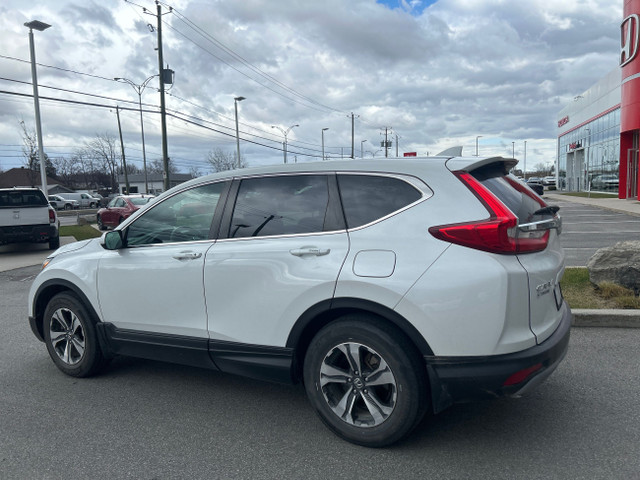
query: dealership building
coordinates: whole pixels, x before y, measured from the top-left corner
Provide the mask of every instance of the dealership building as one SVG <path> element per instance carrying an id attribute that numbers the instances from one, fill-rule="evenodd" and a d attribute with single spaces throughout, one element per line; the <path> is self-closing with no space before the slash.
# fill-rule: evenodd
<path id="1" fill-rule="evenodd" d="M 638 167 L 640 126 L 640 0 L 624 0 L 624 17 L 621 24 L 621 40 L 620 65 L 585 92 L 579 95 L 557 115 L 558 135 L 556 168 L 558 189 L 566 191 L 592 191 L 617 193 L 618 198 L 640 200 L 640 172 Z"/>

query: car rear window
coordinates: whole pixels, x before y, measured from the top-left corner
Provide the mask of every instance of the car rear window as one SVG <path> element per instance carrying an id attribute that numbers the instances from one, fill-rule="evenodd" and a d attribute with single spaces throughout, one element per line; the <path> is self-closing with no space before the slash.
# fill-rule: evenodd
<path id="1" fill-rule="evenodd" d="M 48 206 L 48 201 L 42 192 L 38 190 L 13 190 L 11 191 L 4 191 L 0 192 L 0 208 L 32 207 Z"/>
<path id="2" fill-rule="evenodd" d="M 489 171 L 471 172 L 472 175 L 484 186 L 492 192 L 503 204 L 509 208 L 518 219 L 520 224 L 524 224 L 532 221 L 538 212 L 545 203 L 540 201 L 515 187 L 514 183 L 522 184 L 523 188 L 529 188 L 514 176 L 507 177 L 500 171 Z"/>
<path id="3" fill-rule="evenodd" d="M 420 199 L 422 195 L 420 191 L 408 183 L 398 178 L 379 175 L 339 174 L 338 180 L 343 206 L 348 228 L 355 228 L 375 221 L 403 208 Z"/>

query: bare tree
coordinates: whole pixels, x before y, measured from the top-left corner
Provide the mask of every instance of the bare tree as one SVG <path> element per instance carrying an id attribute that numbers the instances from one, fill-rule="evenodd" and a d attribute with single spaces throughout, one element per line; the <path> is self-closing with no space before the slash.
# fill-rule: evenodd
<path id="1" fill-rule="evenodd" d="M 115 135 L 107 133 L 97 134 L 95 139 L 85 144 L 88 155 L 99 162 L 100 162 L 102 169 L 108 173 L 111 179 L 111 190 L 115 191 L 117 180 L 116 175 L 119 169 L 119 162 L 120 158 L 119 149 L 117 146 Z"/>
<path id="2" fill-rule="evenodd" d="M 156 173 L 163 174 L 164 170 L 163 162 L 161 158 L 156 159 L 151 161 L 147 163 L 147 171 L 150 173 Z M 169 169 L 169 173 L 177 173 L 177 169 L 170 158 L 168 162 Z"/>
<path id="3" fill-rule="evenodd" d="M 32 185 L 39 184 L 39 177 L 40 167 L 39 152 L 36 131 L 29 131 L 24 121 L 20 121 L 20 125 L 22 130 L 23 144 L 22 150 L 25 158 L 25 165 L 29 171 L 28 174 Z M 46 175 L 50 177 L 56 177 L 56 169 L 45 152 L 45 163 Z"/>
<path id="4" fill-rule="evenodd" d="M 217 148 L 212 150 L 207 154 L 206 161 L 210 164 L 213 169 L 213 172 L 220 172 L 237 168 L 237 156 L 236 152 L 231 153 L 225 152 L 221 148 Z M 246 168 L 247 165 L 245 160 L 241 156 L 240 168 Z"/>

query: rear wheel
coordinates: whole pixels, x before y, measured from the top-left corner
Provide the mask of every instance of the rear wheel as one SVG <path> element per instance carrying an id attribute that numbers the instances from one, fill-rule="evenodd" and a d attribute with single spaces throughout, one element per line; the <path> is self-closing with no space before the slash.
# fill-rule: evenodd
<path id="1" fill-rule="evenodd" d="M 78 298 L 70 293 L 60 293 L 52 298 L 45 309 L 44 318 L 44 332 L 45 342 L 49 353 L 56 366 L 67 375 L 78 377 L 86 377 L 94 374 L 104 365 L 105 359 L 100 349 L 93 319 L 86 308 Z"/>
<path id="2" fill-rule="evenodd" d="M 321 330 L 312 341 L 305 357 L 304 368 L 304 378 L 307 395 L 322 420 L 334 433 L 351 442 L 370 447 L 381 447 L 397 442 L 409 434 L 422 418 L 428 403 L 426 373 L 417 350 L 399 331 L 376 318 L 362 315 L 350 315 L 328 325 Z"/>
<path id="3" fill-rule="evenodd" d="M 49 249 L 51 250 L 55 250 L 59 248 L 60 246 L 60 240 L 59 236 L 54 237 L 56 238 L 51 238 L 49 241 Z"/>

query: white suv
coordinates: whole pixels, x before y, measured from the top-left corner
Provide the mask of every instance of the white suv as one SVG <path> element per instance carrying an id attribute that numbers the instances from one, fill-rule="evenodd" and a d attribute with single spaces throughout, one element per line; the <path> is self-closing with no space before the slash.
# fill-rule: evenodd
<path id="1" fill-rule="evenodd" d="M 182 184 L 161 195 L 101 238 L 64 246 L 47 259 L 29 294 L 29 320 L 35 336 L 44 341 L 55 364 L 66 374 L 81 377 L 96 373 L 115 353 L 175 362 L 280 382 L 304 382 L 310 401 L 326 425 L 342 438 L 366 446 L 386 446 L 406 436 L 428 411 L 438 412 L 455 403 L 481 397 L 522 394 L 545 379 L 561 361 L 568 347 L 571 313 L 559 288 L 565 258 L 558 239 L 561 224 L 556 207 L 550 206 L 508 172 L 517 161 L 503 158 L 437 158 L 337 161 L 267 167 L 218 173 Z"/>

